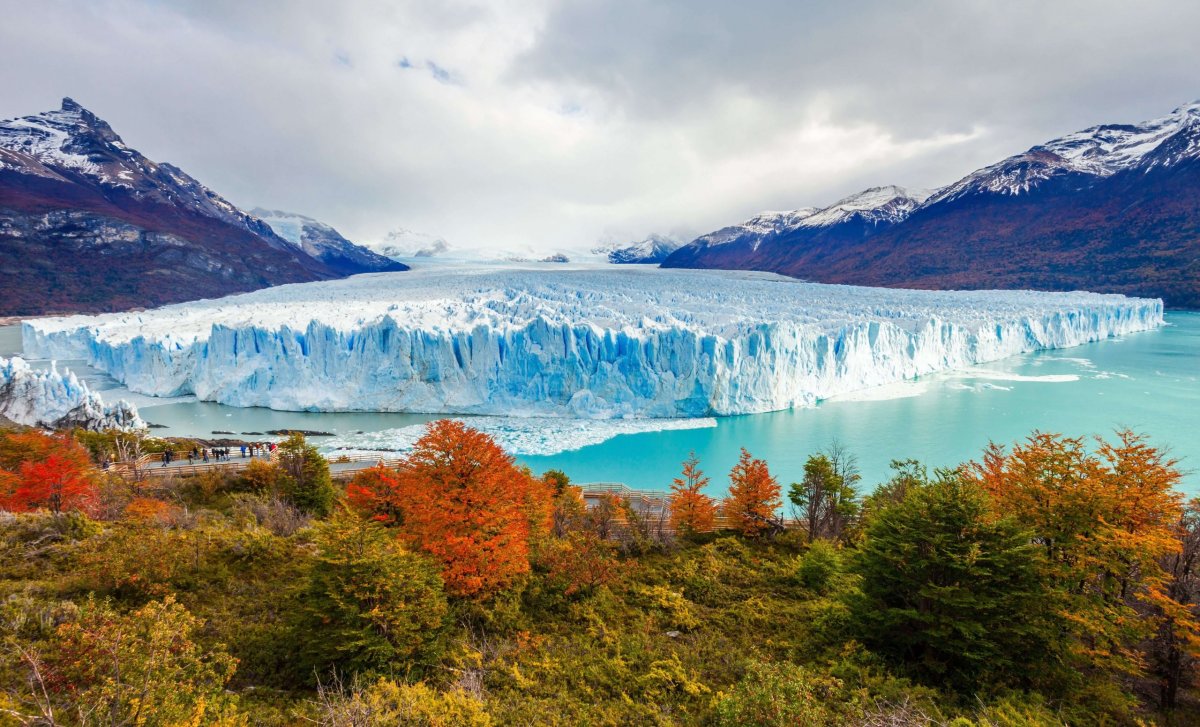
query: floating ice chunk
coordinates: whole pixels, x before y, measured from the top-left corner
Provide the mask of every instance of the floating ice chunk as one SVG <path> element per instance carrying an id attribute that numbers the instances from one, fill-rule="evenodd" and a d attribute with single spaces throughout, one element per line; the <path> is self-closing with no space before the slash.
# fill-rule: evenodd
<path id="1" fill-rule="evenodd" d="M 141 419 L 135 406 L 122 399 L 108 406 L 98 393 L 92 391 L 70 371 L 60 372 L 54 364 L 47 370 L 35 370 L 19 356 L 8 359 L 0 357 L 0 416 L 20 424 L 53 428 L 79 427 L 96 430 L 112 429 L 127 430 L 145 429 L 147 425 Z"/>
<path id="2" fill-rule="evenodd" d="M 501 447 L 512 454 L 534 456 L 547 456 L 602 443 L 620 435 L 717 427 L 717 421 L 712 418 L 666 419 L 571 420 L 560 418 L 530 417 L 485 417 L 466 417 L 460 421 L 493 437 Z M 424 434 L 425 425 L 412 425 L 405 427 L 340 436 L 323 442 L 320 447 L 334 456 L 338 453 L 401 452 L 410 450 L 418 438 Z"/>

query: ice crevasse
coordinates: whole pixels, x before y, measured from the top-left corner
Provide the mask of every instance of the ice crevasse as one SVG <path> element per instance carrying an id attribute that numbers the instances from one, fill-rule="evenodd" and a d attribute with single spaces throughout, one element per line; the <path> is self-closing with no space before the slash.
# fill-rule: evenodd
<path id="1" fill-rule="evenodd" d="M 50 358 L 82 358 L 137 392 L 161 396 L 188 394 L 225 404 L 293 410 L 618 417 L 688 417 L 755 413 L 807 405 L 831 396 L 1040 349 L 1068 347 L 1156 327 L 1163 323 L 1162 301 L 1101 294 L 1018 291 L 922 291 L 813 284 L 761 272 L 538 267 L 446 269 L 358 276 L 343 280 L 278 287 L 225 298 L 174 305 L 144 312 L 32 320 L 23 324 L 24 347 L 28 355 Z"/>

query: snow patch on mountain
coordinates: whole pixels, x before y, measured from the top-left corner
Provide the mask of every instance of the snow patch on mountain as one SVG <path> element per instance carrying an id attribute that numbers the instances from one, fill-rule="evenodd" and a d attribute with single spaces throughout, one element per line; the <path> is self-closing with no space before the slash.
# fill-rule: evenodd
<path id="1" fill-rule="evenodd" d="M 979 170 L 940 190 L 927 201 L 929 205 L 981 192 L 1020 196 L 1055 176 L 1073 173 L 1103 178 L 1132 169 L 1148 170 L 1156 166 L 1172 166 L 1186 159 L 1200 159 L 1200 101 L 1179 107 L 1165 117 L 1134 124 L 1105 124 L 1078 131 L 1033 147 L 1027 151 Z"/>
<path id="2" fill-rule="evenodd" d="M 387 257 L 349 241 L 331 226 L 307 216 L 284 211 L 255 208 L 250 213 L 264 222 L 278 235 L 306 254 L 343 273 L 374 272 L 401 270 L 406 267 Z"/>
<path id="3" fill-rule="evenodd" d="M 845 222 L 856 217 L 868 222 L 891 224 L 903 221 L 928 198 L 933 194 L 932 190 L 910 190 L 892 185 L 893 186 L 874 187 L 847 197 L 830 206 L 803 217 L 796 222 L 796 227 L 827 227 Z"/>
<path id="4" fill-rule="evenodd" d="M 635 243 L 613 242 L 594 247 L 590 252 L 614 264 L 655 264 L 660 263 L 683 244 L 679 240 L 659 234 L 651 234 L 646 238 Z"/>
<path id="5" fill-rule="evenodd" d="M 35 370 L 21 357 L 0 358 L 0 416 L 19 424 L 52 428 L 80 427 L 93 430 L 117 429 L 126 431 L 146 429 L 147 425 L 140 417 L 137 408 L 126 400 L 120 400 L 110 405 L 105 403 L 99 393 L 92 391 L 71 372 L 60 373 L 53 362 L 48 370 Z"/>
<path id="6" fill-rule="evenodd" d="M 1068 347 L 1162 325 L 1162 301 L 1111 295 L 1017 291 L 918 291 L 811 284 L 770 274 L 561 265 L 525 268 L 445 267 L 410 273 L 365 275 L 345 280 L 285 286 L 143 312 L 29 320 L 22 325 L 25 350 L 34 356 L 83 359 L 137 392 L 165 397 L 193 393 L 202 400 L 288 410 L 347 411 L 351 410 L 598 418 L 697 417 L 761 412 L 808 405 L 834 395 L 1046 348 Z"/>

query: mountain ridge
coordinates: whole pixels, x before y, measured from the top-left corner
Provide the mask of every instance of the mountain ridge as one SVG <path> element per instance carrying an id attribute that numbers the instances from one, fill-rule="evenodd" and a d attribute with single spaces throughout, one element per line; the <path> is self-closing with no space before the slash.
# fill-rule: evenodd
<path id="1" fill-rule="evenodd" d="M 278 284 L 329 279 L 347 275 L 346 269 L 332 267 L 278 236 L 267 223 L 243 211 L 172 164 L 152 161 L 125 143 L 105 121 L 68 97 L 57 110 L 0 121 L 0 315 L 25 315 L 138 308 L 247 291 Z"/>
<path id="2" fill-rule="evenodd" d="M 1182 105 L 1166 116 L 1136 124 L 1105 124 L 1064 135 L 977 170 L 933 192 L 916 206 L 894 205 L 892 199 L 844 218 L 828 214 L 816 233 L 804 229 L 843 201 L 814 213 L 804 209 L 792 225 L 763 232 L 749 222 L 702 236 L 673 253 L 662 266 L 767 270 L 821 282 L 925 288 L 1033 287 L 1054 290 L 1082 289 L 1161 297 L 1172 307 L 1200 308 L 1200 102 Z M 744 233 L 737 246 L 723 248 L 712 243 L 740 227 Z M 849 199 L 885 188 L 872 188 Z"/>

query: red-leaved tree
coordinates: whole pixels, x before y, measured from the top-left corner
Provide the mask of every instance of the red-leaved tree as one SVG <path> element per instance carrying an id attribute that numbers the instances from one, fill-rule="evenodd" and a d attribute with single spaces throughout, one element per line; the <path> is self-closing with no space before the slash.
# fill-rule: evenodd
<path id="1" fill-rule="evenodd" d="M 0 434 L 0 466 L 5 470 L 0 477 L 0 508 L 18 512 L 46 509 L 56 514 L 71 510 L 90 511 L 96 503 L 97 494 L 93 469 L 86 451 L 76 442 L 68 437 L 49 435 L 35 431 Z"/>
<path id="2" fill-rule="evenodd" d="M 396 492 L 402 518 L 401 537 L 435 557 L 441 563 L 447 592 L 462 597 L 486 598 L 504 588 L 530 569 L 529 550 L 531 533 L 549 531 L 551 501 L 549 488 L 521 468 L 487 435 L 452 419 L 431 422 L 409 456 L 401 463 L 396 476 Z"/>
<path id="3" fill-rule="evenodd" d="M 46 509 L 56 514 L 72 510 L 89 511 L 95 506 L 96 488 L 89 472 L 70 458 L 57 454 L 51 454 L 45 460 L 22 463 L 18 471 L 19 482 L 11 498 L 10 509 L 20 511 Z"/>
<path id="4" fill-rule="evenodd" d="M 724 505 L 725 513 L 734 529 L 748 537 L 756 537 L 782 528 L 775 512 L 782 506 L 780 486 L 776 478 L 771 475 L 765 461 L 753 458 L 746 449 L 742 448 L 739 460 L 730 473 L 729 495 Z"/>
<path id="5" fill-rule="evenodd" d="M 711 531 L 714 525 L 717 509 L 714 500 L 702 492 L 710 480 L 699 468 L 698 456 L 693 451 L 684 463 L 681 476 L 674 479 L 671 486 L 670 507 L 671 523 L 676 532 L 687 535 Z"/>

